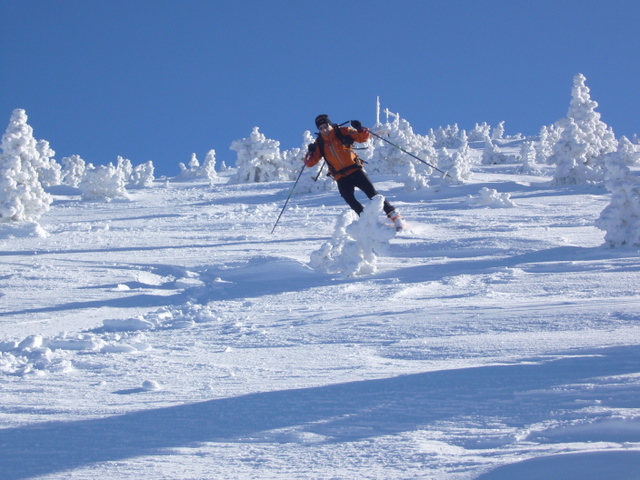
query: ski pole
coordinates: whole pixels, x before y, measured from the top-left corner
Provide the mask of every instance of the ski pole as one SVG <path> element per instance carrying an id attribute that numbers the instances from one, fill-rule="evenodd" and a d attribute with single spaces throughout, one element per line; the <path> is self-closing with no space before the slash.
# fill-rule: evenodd
<path id="1" fill-rule="evenodd" d="M 289 201 L 298 182 L 306 165 L 304 163 L 302 167 L 302 168 L 291 189 L 283 207 L 275 223 L 271 232 L 272 235 L 278 223 Z"/>
<path id="2" fill-rule="evenodd" d="M 326 160 L 321 166 L 320 171 L 319 169 L 318 173 L 314 179 L 314 181 L 318 181 L 318 179 L 320 176 L 322 172 L 324 167 L 324 163 L 326 163 Z"/>
<path id="3" fill-rule="evenodd" d="M 433 165 L 411 153 L 399 146 L 384 138 L 376 133 L 369 130 L 369 133 L 382 140 L 412 157 L 423 163 L 427 165 L 446 176 L 451 178 L 449 174 L 439 169 Z"/>

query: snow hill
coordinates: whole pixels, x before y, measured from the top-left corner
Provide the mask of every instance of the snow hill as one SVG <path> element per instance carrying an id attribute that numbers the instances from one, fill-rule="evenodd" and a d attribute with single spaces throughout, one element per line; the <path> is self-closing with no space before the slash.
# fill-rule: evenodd
<path id="1" fill-rule="evenodd" d="M 230 146 L 238 154 L 235 167 L 217 166 L 213 149 L 201 165 L 194 155 L 175 178 L 155 179 L 151 162 L 135 167 L 124 157 L 107 166 L 94 166 L 76 155 L 57 161 L 48 141 L 36 140 L 24 110 L 16 109 L 2 138 L 0 161 L 0 480 L 279 479 L 434 479 L 439 480 L 640 479 L 640 324 L 638 278 L 640 267 L 640 147 L 637 139 L 617 138 L 596 112 L 583 76 L 576 75 L 567 116 L 531 137 L 505 135 L 504 125 L 477 124 L 469 133 L 454 125 L 417 135 L 401 116 L 387 111 L 387 122 L 374 125 L 381 137 L 362 145 L 361 155 L 379 191 L 359 217 L 349 210 L 320 168 L 299 170 L 312 133 L 304 132 L 301 147 L 286 152 L 256 129 Z M 384 195 L 400 210 L 409 227 L 398 234 L 381 210 Z"/>
<path id="2" fill-rule="evenodd" d="M 377 186 L 402 212 L 411 230 L 396 234 L 373 200 L 359 221 L 332 189 L 294 194 L 274 234 L 270 233 L 293 182 L 228 183 L 235 170 L 211 180 L 159 181 L 110 202 L 87 202 L 77 187 L 48 187 L 52 207 L 37 222 L 0 223 L 0 479 L 44 479 L 292 479 L 526 479 L 530 478 L 637 479 L 640 463 L 640 300 L 637 287 L 640 257 L 637 247 L 610 248 L 596 222 L 612 197 L 603 185 L 556 184 L 550 165 L 537 175 L 519 173 L 521 164 L 482 164 L 483 145 L 476 145 L 473 175 L 465 183 L 408 191 L 395 175 L 371 174 Z M 503 152 L 518 152 L 522 139 L 502 142 Z"/>

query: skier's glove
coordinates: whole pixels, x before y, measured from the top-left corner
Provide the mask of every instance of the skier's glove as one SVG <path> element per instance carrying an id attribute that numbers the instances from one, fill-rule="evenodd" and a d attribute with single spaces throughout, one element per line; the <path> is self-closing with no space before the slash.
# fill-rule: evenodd
<path id="1" fill-rule="evenodd" d="M 308 145 L 308 151 L 311 155 L 315 152 L 317 145 L 314 143 L 312 143 Z"/>
<path id="2" fill-rule="evenodd" d="M 351 126 L 357 130 L 360 131 L 362 128 L 362 123 L 358 120 L 352 120 L 351 122 Z"/>

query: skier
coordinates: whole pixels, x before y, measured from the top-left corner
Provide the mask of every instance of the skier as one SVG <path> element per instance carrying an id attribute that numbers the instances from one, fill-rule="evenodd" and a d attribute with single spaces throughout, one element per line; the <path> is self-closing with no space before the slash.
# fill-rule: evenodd
<path id="1" fill-rule="evenodd" d="M 339 193 L 349 206 L 359 215 L 364 209 L 362 205 L 355 197 L 355 191 L 356 187 L 366 194 L 369 199 L 379 194 L 363 169 L 363 162 L 352 149 L 353 142 L 364 143 L 370 138 L 369 130 L 356 120 L 351 121 L 351 127 L 342 127 L 332 123 L 326 113 L 316 116 L 315 123 L 319 131 L 319 135 L 315 142 L 309 145 L 307 154 L 304 159 L 305 166 L 312 167 L 324 158 L 328 166 L 330 175 L 337 182 Z M 400 215 L 395 208 L 385 198 L 383 206 L 384 211 L 389 219 L 393 222 L 398 231 L 403 229 L 405 225 Z"/>

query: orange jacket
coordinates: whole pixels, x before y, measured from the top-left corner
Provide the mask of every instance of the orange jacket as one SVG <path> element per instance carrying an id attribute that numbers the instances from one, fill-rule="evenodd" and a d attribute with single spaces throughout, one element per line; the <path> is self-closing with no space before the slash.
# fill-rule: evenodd
<path id="1" fill-rule="evenodd" d="M 335 130 L 332 129 L 327 136 L 323 136 L 323 143 L 324 157 L 327 162 L 337 173 L 333 176 L 334 180 L 338 180 L 354 172 L 357 168 L 348 168 L 358 164 L 357 157 L 351 146 L 344 145 L 341 140 L 337 137 Z M 358 143 L 365 143 L 369 138 L 369 131 L 365 129 L 358 131 L 350 127 L 338 127 L 344 136 L 350 136 Z M 312 167 L 318 163 L 322 158 L 322 150 L 317 146 L 314 151 L 306 156 L 304 162 L 307 167 Z"/>

